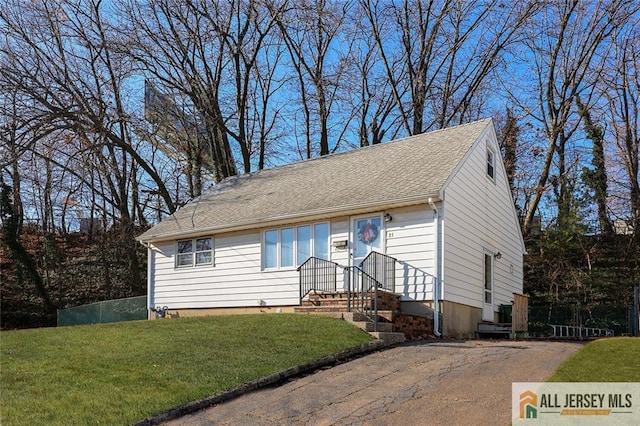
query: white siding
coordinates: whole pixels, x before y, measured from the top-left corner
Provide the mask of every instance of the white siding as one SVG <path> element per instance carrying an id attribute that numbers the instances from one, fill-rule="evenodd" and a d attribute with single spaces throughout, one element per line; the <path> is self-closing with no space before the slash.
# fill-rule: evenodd
<path id="1" fill-rule="evenodd" d="M 408 208 L 398 209 L 388 211 L 392 216 L 393 220 L 387 223 L 385 228 L 386 234 L 386 254 L 397 259 L 396 270 L 396 293 L 402 294 L 402 300 L 413 300 L 420 301 L 432 299 L 432 282 L 436 273 L 435 254 L 435 239 L 433 221 L 433 212 L 425 205 Z"/>
<path id="2" fill-rule="evenodd" d="M 175 268 L 175 241 L 155 246 L 150 257 L 154 267 L 150 272 L 150 307 L 165 306 L 171 309 L 259 306 L 259 300 L 267 306 L 297 305 L 299 301 L 299 288 L 298 273 L 295 268 L 275 271 L 263 271 L 261 267 L 262 231 L 258 230 L 214 235 L 214 265 L 185 268 Z M 398 259 L 396 270 L 396 292 L 401 293 L 404 300 L 429 300 L 432 296 L 432 278 L 435 274 L 433 213 L 425 206 L 388 210 L 394 220 L 385 224 L 385 241 L 387 254 Z M 333 241 L 349 240 L 351 218 L 346 216 L 330 220 L 330 250 L 331 260 L 343 266 L 349 265 L 350 250 L 333 247 Z M 337 288 L 344 289 L 344 277 L 338 267 Z"/>
<path id="3" fill-rule="evenodd" d="M 214 235 L 214 251 L 215 265 L 189 268 L 174 268 L 175 242 L 159 245 L 155 250 L 155 275 L 152 280 L 154 284 L 152 306 L 167 306 L 171 309 L 259 306 L 259 301 L 263 301 L 266 306 L 297 304 L 299 295 L 298 274 L 295 269 L 263 272 L 261 268 L 261 232 L 253 231 Z"/>
<path id="4" fill-rule="evenodd" d="M 499 251 L 502 255 L 501 259 L 494 259 L 494 279 L 493 304 L 496 309 L 501 304 L 509 304 L 513 299 L 512 292 L 522 292 L 523 270 L 523 246 L 519 227 L 505 173 L 493 132 L 489 131 L 484 134 L 448 184 L 444 192 L 444 227 L 443 296 L 445 300 L 482 308 L 483 292 L 483 254 L 485 250 L 494 253 Z M 496 154 L 495 182 L 486 175 L 486 151 L 488 143 Z"/>

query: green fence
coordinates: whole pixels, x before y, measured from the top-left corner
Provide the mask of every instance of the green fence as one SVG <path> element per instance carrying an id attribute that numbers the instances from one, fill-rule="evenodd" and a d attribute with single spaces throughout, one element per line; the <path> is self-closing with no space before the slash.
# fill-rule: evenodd
<path id="1" fill-rule="evenodd" d="M 147 295 L 127 298 L 104 301 L 61 310 L 58 310 L 57 326 L 63 326 L 103 323 L 138 320 L 143 320 L 148 318 L 147 303 Z"/>

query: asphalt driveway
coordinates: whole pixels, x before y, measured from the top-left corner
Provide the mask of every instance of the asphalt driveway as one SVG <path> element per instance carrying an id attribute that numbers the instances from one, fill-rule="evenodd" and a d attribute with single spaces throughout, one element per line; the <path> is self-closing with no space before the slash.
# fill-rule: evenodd
<path id="1" fill-rule="evenodd" d="M 561 363 L 581 347 L 580 343 L 565 342 L 472 340 L 468 341 L 430 341 L 405 344 L 381 351 L 289 381 L 281 385 L 251 392 L 226 402 L 166 423 L 170 425 L 427 425 L 466 424 L 511 424 L 511 382 L 546 381 Z"/>

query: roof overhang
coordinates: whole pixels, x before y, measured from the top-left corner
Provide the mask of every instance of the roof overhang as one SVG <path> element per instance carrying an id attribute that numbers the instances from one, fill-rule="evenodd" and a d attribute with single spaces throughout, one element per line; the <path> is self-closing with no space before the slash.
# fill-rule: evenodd
<path id="1" fill-rule="evenodd" d="M 192 238 L 204 235 L 225 233 L 270 227 L 306 221 L 314 221 L 344 216 L 349 216 L 395 208 L 424 204 L 428 204 L 429 199 L 435 202 L 441 201 L 440 195 L 438 193 L 427 195 L 365 204 L 351 205 L 345 204 L 340 206 L 306 212 L 302 212 L 262 218 L 258 218 L 243 222 L 230 222 L 224 225 L 208 227 L 185 231 L 151 235 L 142 238 L 146 233 L 135 238 L 142 243 L 155 243 L 185 238 Z"/>

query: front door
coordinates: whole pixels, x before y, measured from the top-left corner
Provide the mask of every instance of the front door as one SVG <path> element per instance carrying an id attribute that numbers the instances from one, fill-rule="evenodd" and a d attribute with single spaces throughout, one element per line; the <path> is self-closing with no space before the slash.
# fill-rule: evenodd
<path id="1" fill-rule="evenodd" d="M 493 293 L 493 254 L 484 252 L 484 268 L 483 291 L 482 320 L 494 322 Z"/>
<path id="2" fill-rule="evenodd" d="M 384 253 L 383 239 L 384 233 L 381 215 L 374 215 L 370 216 L 353 218 L 351 236 L 352 242 L 351 247 L 352 265 L 359 265 L 366 256 L 372 251 L 376 251 L 380 253 Z"/>

